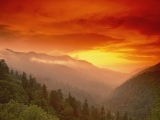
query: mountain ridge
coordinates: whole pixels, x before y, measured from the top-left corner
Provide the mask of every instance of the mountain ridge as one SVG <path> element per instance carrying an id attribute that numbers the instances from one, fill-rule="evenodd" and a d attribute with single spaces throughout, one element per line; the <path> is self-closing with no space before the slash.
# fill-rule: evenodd
<path id="1" fill-rule="evenodd" d="M 16 52 L 12 50 L 8 49 L 0 53 L 0 57 L 5 58 L 6 62 L 11 69 L 16 70 L 17 70 L 22 73 L 24 70 L 27 74 L 31 74 L 39 78 L 37 82 L 44 83 L 49 87 L 49 89 L 55 88 L 54 87 L 58 89 L 57 86 L 59 86 L 58 83 L 60 83 L 60 89 L 64 91 L 66 91 L 71 92 L 69 87 L 67 87 L 68 83 L 73 88 L 77 88 L 77 90 L 81 91 L 81 90 L 86 92 L 88 94 L 92 94 L 90 95 L 95 96 L 95 99 L 103 98 L 109 95 L 112 90 L 118 85 L 122 83 L 128 76 L 128 75 L 114 72 L 109 70 L 104 70 L 95 66 L 87 61 L 77 60 L 73 58 L 64 56 L 50 56 L 50 55 L 32 52 L 27 53 L 21 52 Z M 44 82 L 43 78 L 47 78 Z M 67 90 L 63 90 L 66 86 Z M 114 77 L 111 76 L 116 76 Z"/>
<path id="2" fill-rule="evenodd" d="M 122 84 L 112 91 L 111 95 L 109 96 L 108 100 L 105 101 L 107 107 L 112 108 L 113 111 L 120 110 L 121 112 L 128 111 L 129 115 L 134 119 L 132 120 L 144 120 L 147 116 L 151 116 L 153 110 L 155 106 L 156 96 L 159 95 L 160 97 L 159 85 L 160 87 L 160 65 L 158 62 L 157 64 L 148 68 L 144 70 L 143 70 Z"/>

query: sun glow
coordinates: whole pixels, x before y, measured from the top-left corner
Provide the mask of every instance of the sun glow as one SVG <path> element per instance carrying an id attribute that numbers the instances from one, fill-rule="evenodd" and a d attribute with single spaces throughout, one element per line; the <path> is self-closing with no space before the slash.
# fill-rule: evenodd
<path id="1" fill-rule="evenodd" d="M 69 55 L 75 58 L 85 60 L 90 62 L 97 66 L 101 67 L 105 67 L 105 66 L 114 64 L 123 63 L 130 63 L 132 62 L 126 59 L 118 57 L 121 55 L 120 53 L 106 52 L 101 51 L 97 50 L 89 50 L 87 51 L 80 51 L 73 53 L 72 53 Z"/>

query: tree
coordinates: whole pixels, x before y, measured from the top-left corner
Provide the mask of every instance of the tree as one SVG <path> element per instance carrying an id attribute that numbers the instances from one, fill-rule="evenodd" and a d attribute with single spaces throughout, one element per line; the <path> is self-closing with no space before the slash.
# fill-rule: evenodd
<path id="1" fill-rule="evenodd" d="M 156 98 L 155 102 L 155 106 L 152 110 L 152 114 L 151 117 L 150 117 L 146 120 L 159 120 L 160 118 L 160 88 L 159 86 L 156 90 L 157 92 L 155 94 Z"/>
<path id="2" fill-rule="evenodd" d="M 28 106 L 26 106 L 23 104 L 18 103 L 18 102 L 13 100 L 12 98 L 9 102 L 10 103 L 4 104 L 0 104 L 0 120 L 18 120 L 18 118 L 22 110 L 23 110 Z"/>
<path id="3" fill-rule="evenodd" d="M 101 108 L 101 120 L 105 120 L 105 110 L 103 105 Z"/>
<path id="4" fill-rule="evenodd" d="M 32 105 L 26 108 L 26 109 L 22 111 L 19 118 L 22 120 L 58 120 L 58 118 L 51 115 L 48 115 L 44 110 L 39 107 L 35 105 Z"/>
<path id="5" fill-rule="evenodd" d="M 15 75 L 18 79 L 22 79 L 22 75 L 17 72 L 19 71 L 15 71 Z"/>
<path id="6" fill-rule="evenodd" d="M 10 103 L 4 104 L 0 104 L 0 120 L 60 120 L 57 117 L 47 113 L 48 112 L 46 112 L 41 108 L 35 105 L 31 105 L 29 106 L 22 104 L 24 103 L 19 103 L 16 101 L 14 101 L 13 99 L 8 102 Z"/>
<path id="7" fill-rule="evenodd" d="M 13 74 L 14 74 L 14 70 L 11 70 L 10 73 Z"/>
<path id="8" fill-rule="evenodd" d="M 100 112 L 97 107 L 96 107 L 93 105 L 92 104 L 91 111 L 91 118 L 94 120 L 100 120 L 101 116 Z"/>
<path id="9" fill-rule="evenodd" d="M 119 111 L 117 111 L 116 116 L 116 120 L 120 120 L 120 116 Z"/>
<path id="10" fill-rule="evenodd" d="M 43 98 L 47 100 L 48 98 L 48 93 L 47 88 L 45 84 L 43 84 L 42 88 Z"/>
<path id="11" fill-rule="evenodd" d="M 107 118 L 110 120 L 112 119 L 112 116 L 110 111 L 108 111 L 107 114 Z"/>
<path id="12" fill-rule="evenodd" d="M 60 111 L 63 109 L 63 95 L 60 89 L 56 91 L 52 90 L 50 93 L 50 98 L 49 103 L 55 110 L 59 112 Z"/>
<path id="13" fill-rule="evenodd" d="M 6 74 L 9 73 L 9 68 L 5 62 L 5 60 L 4 59 L 0 59 L 0 80 L 5 79 L 6 78 Z"/>
<path id="14" fill-rule="evenodd" d="M 128 116 L 127 112 L 125 112 L 123 118 L 123 120 L 128 120 Z"/>
<path id="15" fill-rule="evenodd" d="M 89 120 L 89 108 L 87 100 L 85 100 L 83 105 L 82 108 L 82 116 L 83 120 Z"/>
<path id="16" fill-rule="evenodd" d="M 36 88 L 36 83 L 37 85 L 36 79 L 31 76 L 33 75 L 30 75 L 29 78 L 28 84 L 29 88 L 32 88 L 30 89 L 35 90 Z"/>
<path id="17" fill-rule="evenodd" d="M 87 100 L 86 99 L 83 105 L 82 112 L 82 114 L 87 115 L 89 115 L 89 108 Z"/>
<path id="18" fill-rule="evenodd" d="M 26 75 L 25 71 L 24 73 L 23 71 L 22 78 L 22 85 L 25 90 L 28 86 L 28 81 Z"/>
<path id="19" fill-rule="evenodd" d="M 69 95 L 67 99 L 66 100 L 70 105 L 72 107 L 73 111 L 71 112 L 73 112 L 73 116 L 77 118 L 79 116 L 78 105 L 78 101 L 76 101 L 76 99 L 72 96 L 71 96 L 70 92 Z"/>

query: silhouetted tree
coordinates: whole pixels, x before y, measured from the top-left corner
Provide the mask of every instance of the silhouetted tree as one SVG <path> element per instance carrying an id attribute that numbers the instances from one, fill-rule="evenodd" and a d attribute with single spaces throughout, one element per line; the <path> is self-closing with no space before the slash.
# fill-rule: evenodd
<path id="1" fill-rule="evenodd" d="M 5 62 L 4 58 L 3 60 L 2 58 L 0 61 L 0 80 L 1 80 L 6 78 L 6 74 L 9 73 L 9 68 Z"/>
<path id="2" fill-rule="evenodd" d="M 28 81 L 26 75 L 25 71 L 24 73 L 23 71 L 22 78 L 22 85 L 25 90 L 28 86 Z"/>

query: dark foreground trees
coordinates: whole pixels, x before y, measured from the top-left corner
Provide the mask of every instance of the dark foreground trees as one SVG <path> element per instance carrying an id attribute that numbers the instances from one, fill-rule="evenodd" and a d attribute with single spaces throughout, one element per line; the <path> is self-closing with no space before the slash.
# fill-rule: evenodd
<path id="1" fill-rule="evenodd" d="M 9 69 L 7 65 L 4 60 L 0 60 L 0 93 L 0 120 L 124 120 L 122 119 L 118 119 L 123 118 L 123 114 L 122 116 L 119 114 L 119 118 L 117 118 L 116 118 L 115 114 L 107 110 L 106 110 L 105 106 L 95 105 L 90 105 L 87 100 L 84 100 L 84 102 L 79 102 L 81 101 L 76 100 L 76 98 L 69 93 L 67 97 L 63 95 L 61 90 L 53 90 L 49 91 L 46 85 L 44 84 L 37 83 L 36 79 L 32 75 L 28 75 L 24 72 L 21 74 L 16 71 L 11 70 L 9 74 Z M 129 119 L 124 119 L 127 120 Z"/>

